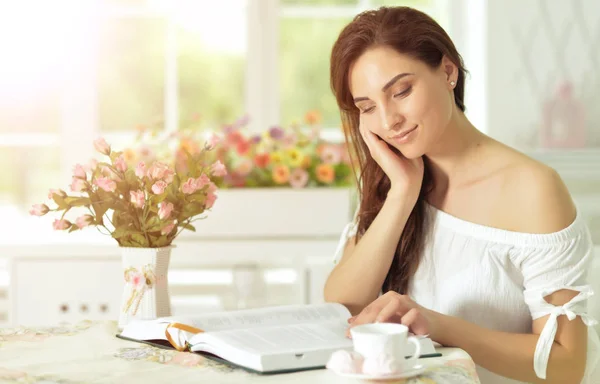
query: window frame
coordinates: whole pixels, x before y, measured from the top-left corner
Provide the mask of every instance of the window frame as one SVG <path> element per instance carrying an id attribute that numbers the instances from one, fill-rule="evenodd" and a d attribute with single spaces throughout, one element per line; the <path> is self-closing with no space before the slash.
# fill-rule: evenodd
<path id="1" fill-rule="evenodd" d="M 334 18 L 351 17 L 369 8 L 372 0 L 357 0 L 357 6 L 282 5 L 279 0 L 246 1 L 247 33 L 246 38 L 245 109 L 250 117 L 249 130 L 257 132 L 279 124 L 281 111 L 279 83 L 279 24 L 283 18 Z M 76 48 L 84 52 L 73 62 L 69 72 L 69 80 L 62 90 L 61 119 L 58 133 L 0 133 L 0 148 L 19 148 L 26 150 L 38 147 L 55 147 L 60 153 L 60 176 L 57 185 L 68 185 L 74 165 L 88 160 L 93 154 L 93 140 L 101 135 L 109 142 L 118 143 L 132 141 L 136 134 L 133 130 L 114 133 L 100 133 L 98 114 L 98 90 L 96 77 L 98 61 L 98 46 L 82 41 Z M 164 100 L 165 132 L 177 132 L 179 118 L 178 91 L 177 38 L 176 30 L 170 12 L 150 1 L 150 5 L 137 6 L 102 3 L 84 11 L 84 17 L 89 17 L 93 32 L 92 38 L 98 38 L 98 24 L 105 18 L 165 18 L 166 23 L 165 56 L 165 95 Z M 323 127 L 323 134 L 328 139 L 342 142 L 343 136 L 339 127 Z M 433 7 L 420 9 L 431 14 L 438 14 L 446 0 L 433 0 Z"/>

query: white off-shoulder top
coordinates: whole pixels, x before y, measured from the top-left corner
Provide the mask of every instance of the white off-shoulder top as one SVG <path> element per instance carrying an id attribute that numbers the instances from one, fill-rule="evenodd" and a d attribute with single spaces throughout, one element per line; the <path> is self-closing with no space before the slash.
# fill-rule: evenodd
<path id="1" fill-rule="evenodd" d="M 593 293 L 587 281 L 587 272 L 591 267 L 593 246 L 590 233 L 579 214 L 571 225 L 561 231 L 549 234 L 533 234 L 514 232 L 485 226 L 465 221 L 428 205 L 430 231 L 418 269 L 410 285 L 408 294 L 416 302 L 425 307 L 447 315 L 456 316 L 489 329 L 517 333 L 531 333 L 532 320 L 550 315 L 536 346 L 533 368 L 538 377 L 545 378 L 548 360 L 557 328 L 557 317 L 565 314 L 570 321 L 579 315 L 588 328 L 588 349 L 585 379 L 582 384 L 600 384 L 600 342 L 593 326 L 597 322 L 587 314 L 587 300 Z M 543 300 L 546 295 L 561 289 L 566 289 L 580 292 L 571 301 L 561 306 L 554 306 Z M 487 384 L 505 384 L 518 382 L 495 374 L 481 367 L 477 367 L 481 382 Z M 335 257 L 335 263 L 341 258 L 347 240 L 357 233 L 356 219 L 344 228 Z"/>

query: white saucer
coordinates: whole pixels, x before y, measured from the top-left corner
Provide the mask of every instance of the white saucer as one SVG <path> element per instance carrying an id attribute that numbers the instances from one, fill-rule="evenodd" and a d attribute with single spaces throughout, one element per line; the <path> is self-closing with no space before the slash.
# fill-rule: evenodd
<path id="1" fill-rule="evenodd" d="M 425 366 L 421 365 L 416 365 L 411 368 L 400 373 L 380 376 L 371 375 L 362 373 L 339 373 L 334 371 L 336 374 L 344 377 L 358 379 L 362 380 L 379 381 L 388 381 L 402 379 L 411 378 L 419 375 L 426 371 Z"/>

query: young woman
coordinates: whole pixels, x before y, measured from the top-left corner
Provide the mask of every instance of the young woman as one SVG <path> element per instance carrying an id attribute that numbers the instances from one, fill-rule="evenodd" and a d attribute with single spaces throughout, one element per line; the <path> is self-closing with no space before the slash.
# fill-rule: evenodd
<path id="1" fill-rule="evenodd" d="M 598 361 L 598 337 L 591 325 L 595 323 L 586 313 L 586 300 L 593 294 L 585 279 L 592 256 L 591 236 L 557 172 L 496 141 L 477 130 L 464 115 L 465 68 L 459 54 L 445 31 L 427 15 L 404 6 L 362 12 L 343 30 L 333 48 L 331 59 L 331 85 L 340 107 L 346 138 L 353 148 L 359 165 L 360 206 L 355 219 L 344 231 L 336 266 L 326 282 L 325 299 L 346 305 L 354 315 L 349 326 L 376 321 L 402 322 L 417 334 L 427 334 L 442 345 L 462 348 L 474 358 L 483 384 L 526 382 L 576 383 L 581 382 L 600 383 L 600 377 L 592 378 Z"/>

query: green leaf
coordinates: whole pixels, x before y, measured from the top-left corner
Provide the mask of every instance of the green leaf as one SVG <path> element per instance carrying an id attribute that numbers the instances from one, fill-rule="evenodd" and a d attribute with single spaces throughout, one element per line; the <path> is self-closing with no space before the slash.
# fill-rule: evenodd
<path id="1" fill-rule="evenodd" d="M 181 223 L 178 225 L 184 228 L 193 232 L 197 231 L 196 230 L 195 227 L 188 223 Z"/>
<path id="2" fill-rule="evenodd" d="M 56 204 L 57 204 L 57 208 L 60 210 L 64 210 L 70 207 L 69 206 L 66 202 L 64 198 L 56 194 L 53 194 L 53 199 Z"/>
<path id="3" fill-rule="evenodd" d="M 76 207 L 89 206 L 91 203 L 90 199 L 85 197 L 67 197 L 63 199 L 65 203 L 66 204 L 71 207 Z"/>
<path id="4" fill-rule="evenodd" d="M 195 192 L 194 194 L 190 195 L 189 196 L 189 201 L 193 202 L 204 203 L 206 199 L 206 193 L 204 192 Z"/>
<path id="5" fill-rule="evenodd" d="M 166 246 L 170 244 L 170 242 L 167 236 L 165 235 L 163 235 L 159 237 L 155 244 L 156 244 L 157 247 L 162 247 Z"/>
<path id="6" fill-rule="evenodd" d="M 121 245 L 124 247 L 139 247 L 139 245 L 138 244 L 126 239 L 121 239 L 123 240 L 119 240 Z"/>
<path id="7" fill-rule="evenodd" d="M 140 233 L 136 231 L 135 232 L 135 228 L 127 227 L 117 227 L 112 233 L 112 237 L 116 239 L 137 233 Z"/>
<path id="8" fill-rule="evenodd" d="M 204 204 L 202 204 L 195 202 L 191 202 L 186 204 L 185 204 L 181 213 L 179 217 L 178 216 L 178 221 L 181 222 L 189 218 L 197 215 L 203 212 L 204 212 L 205 208 Z"/>
<path id="9" fill-rule="evenodd" d="M 164 225 L 161 221 L 158 216 L 152 216 L 145 224 L 144 226 L 146 230 L 146 231 L 151 232 L 159 231 Z"/>
<path id="10" fill-rule="evenodd" d="M 107 192 L 99 190 L 96 195 L 90 193 L 90 200 L 92 204 L 92 208 L 94 208 L 94 212 L 96 215 L 96 219 L 99 224 L 103 224 L 103 217 L 106 212 L 110 208 L 112 201 L 112 196 Z"/>
<path id="11" fill-rule="evenodd" d="M 168 193 L 164 193 L 160 195 L 156 195 L 152 196 L 151 201 L 152 199 L 152 205 L 153 207 L 162 202 L 168 197 Z"/>
<path id="12" fill-rule="evenodd" d="M 176 194 L 180 187 L 180 179 L 179 175 L 175 174 L 173 180 L 172 184 L 171 184 L 174 190 L 174 194 L 175 192 Z"/>
<path id="13" fill-rule="evenodd" d="M 149 245 L 147 240 L 144 235 L 138 234 L 132 234 L 131 237 L 133 241 L 139 244 L 144 247 L 148 247 Z"/>
<path id="14" fill-rule="evenodd" d="M 112 162 L 113 162 L 124 152 L 120 151 L 111 151 L 110 156 L 109 156 Z"/>
<path id="15" fill-rule="evenodd" d="M 121 200 L 113 200 L 111 207 L 116 212 L 121 212 L 126 213 L 129 207 L 129 206 L 125 201 Z"/>
<path id="16" fill-rule="evenodd" d="M 177 175 L 175 175 L 173 183 L 170 184 L 166 191 L 167 198 L 172 201 L 176 201 L 179 199 L 178 196 L 180 192 L 179 189 L 180 188 L 179 183 L 179 179 Z"/>
<path id="17" fill-rule="evenodd" d="M 140 181 L 136 175 L 135 176 L 135 171 L 132 169 L 128 169 L 125 173 L 125 180 L 130 187 L 131 189 L 136 190 L 140 188 Z"/>

